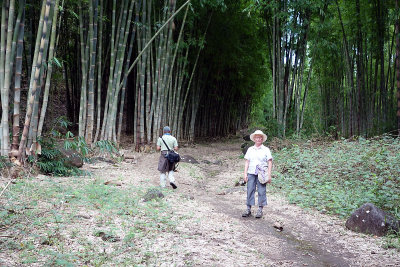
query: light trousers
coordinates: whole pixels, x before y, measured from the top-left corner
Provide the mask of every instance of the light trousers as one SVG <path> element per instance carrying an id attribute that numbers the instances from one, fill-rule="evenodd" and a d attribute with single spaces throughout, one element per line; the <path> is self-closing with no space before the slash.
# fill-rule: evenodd
<path id="1" fill-rule="evenodd" d="M 258 176 L 253 174 L 248 174 L 247 189 L 247 201 L 246 203 L 248 207 L 250 206 L 254 206 L 255 204 L 255 194 L 257 188 L 258 196 L 258 207 L 262 207 L 267 205 L 266 188 L 266 184 L 261 184 L 258 179 Z"/>
<path id="2" fill-rule="evenodd" d="M 161 187 L 165 187 L 166 185 L 166 173 L 161 173 L 160 176 L 160 183 Z M 175 182 L 174 175 L 174 171 L 172 170 L 168 172 L 168 177 L 170 184 L 171 182 L 173 183 Z"/>

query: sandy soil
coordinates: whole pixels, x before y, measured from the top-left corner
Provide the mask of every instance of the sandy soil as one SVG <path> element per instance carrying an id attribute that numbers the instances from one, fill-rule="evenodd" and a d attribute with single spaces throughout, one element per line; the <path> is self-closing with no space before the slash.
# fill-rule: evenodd
<path id="1" fill-rule="evenodd" d="M 245 188 L 234 184 L 243 176 L 244 160 L 239 158 L 240 153 L 240 140 L 232 140 L 224 142 L 215 142 L 211 144 L 181 147 L 179 152 L 186 162 L 192 157 L 199 163 L 181 162 L 175 176 L 178 188 L 166 197 L 166 201 L 171 205 L 174 215 L 179 222 L 174 232 L 169 232 L 157 237 L 156 245 L 151 248 L 158 256 L 159 260 L 153 264 L 161 266 L 326 266 L 400 266 L 400 253 L 395 250 L 382 248 L 384 239 L 351 232 L 344 227 L 345 221 L 310 210 L 305 210 L 287 203 L 282 195 L 274 194 L 271 188 L 267 189 L 268 203 L 262 219 L 242 218 L 240 213 L 244 212 L 246 195 Z M 105 179 L 121 181 L 123 185 L 140 185 L 147 184 L 157 186 L 159 182 L 159 175 L 156 169 L 159 154 L 155 152 L 147 153 L 135 153 L 132 148 L 127 147 L 124 153 L 133 155 L 136 159 L 123 162 L 116 168 L 91 169 L 94 174 Z M 283 227 L 283 232 L 276 229 L 277 224 Z"/>

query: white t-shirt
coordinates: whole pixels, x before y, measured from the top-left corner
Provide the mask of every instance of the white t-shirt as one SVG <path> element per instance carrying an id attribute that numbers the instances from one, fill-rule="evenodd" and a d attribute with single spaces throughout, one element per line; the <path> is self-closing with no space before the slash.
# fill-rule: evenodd
<path id="1" fill-rule="evenodd" d="M 247 173 L 251 174 L 255 174 L 256 166 L 257 165 L 264 161 L 272 160 L 272 156 L 270 150 L 270 149 L 263 145 L 261 145 L 261 146 L 257 148 L 258 147 L 253 146 L 248 149 L 244 157 L 247 160 L 249 160 L 249 167 Z"/>

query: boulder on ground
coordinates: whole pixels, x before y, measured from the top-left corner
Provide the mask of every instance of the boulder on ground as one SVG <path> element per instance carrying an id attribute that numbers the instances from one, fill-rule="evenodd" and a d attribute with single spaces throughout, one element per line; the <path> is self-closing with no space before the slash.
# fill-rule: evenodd
<path id="1" fill-rule="evenodd" d="M 181 159 L 180 162 L 184 162 L 188 163 L 197 164 L 199 163 L 196 159 L 189 155 L 184 155 L 180 157 L 182 158 Z"/>
<path id="2" fill-rule="evenodd" d="M 62 148 L 61 147 L 60 151 L 65 158 L 65 161 L 64 161 L 67 166 L 71 166 L 79 168 L 83 166 L 83 160 L 81 156 L 76 152 L 71 150 L 66 150 Z"/>
<path id="3" fill-rule="evenodd" d="M 378 236 L 382 236 L 386 234 L 391 231 L 399 232 L 399 222 L 396 218 L 389 214 L 378 208 L 374 205 L 370 203 L 366 203 L 356 210 L 351 215 L 346 222 L 346 227 L 352 231 L 370 234 Z"/>

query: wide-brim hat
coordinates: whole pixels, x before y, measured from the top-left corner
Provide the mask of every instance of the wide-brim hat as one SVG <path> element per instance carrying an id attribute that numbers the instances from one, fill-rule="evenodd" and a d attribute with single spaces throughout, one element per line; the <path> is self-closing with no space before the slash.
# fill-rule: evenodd
<path id="1" fill-rule="evenodd" d="M 260 130 L 256 130 L 255 132 L 250 135 L 250 139 L 254 142 L 256 141 L 254 139 L 255 135 L 261 135 L 263 137 L 263 141 L 264 143 L 267 139 L 267 135 L 265 134 Z"/>

